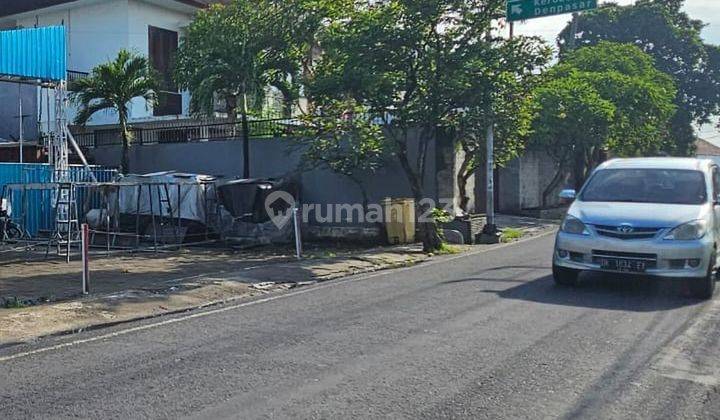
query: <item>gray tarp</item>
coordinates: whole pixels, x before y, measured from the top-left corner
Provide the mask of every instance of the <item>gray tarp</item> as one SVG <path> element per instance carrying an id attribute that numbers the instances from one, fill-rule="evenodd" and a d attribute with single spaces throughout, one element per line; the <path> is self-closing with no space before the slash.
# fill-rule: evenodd
<path id="1" fill-rule="evenodd" d="M 138 193 L 140 194 L 139 211 L 140 215 L 152 215 L 178 218 L 178 205 L 180 210 L 179 214 L 182 219 L 195 221 L 206 224 L 206 204 L 210 213 L 215 211 L 215 205 L 214 177 L 208 175 L 167 172 L 142 175 L 129 175 L 122 178 L 120 183 L 137 183 L 138 186 L 120 186 L 119 209 L 121 214 L 135 214 L 138 210 Z"/>

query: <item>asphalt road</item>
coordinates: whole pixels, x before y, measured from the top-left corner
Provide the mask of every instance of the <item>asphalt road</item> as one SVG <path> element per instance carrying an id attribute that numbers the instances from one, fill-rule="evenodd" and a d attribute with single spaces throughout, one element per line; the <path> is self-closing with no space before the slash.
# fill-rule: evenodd
<path id="1" fill-rule="evenodd" d="M 587 276 L 577 290 L 555 287 L 549 275 L 552 237 L 547 236 L 478 254 L 456 256 L 416 267 L 326 283 L 242 306 L 221 307 L 180 317 L 156 319 L 0 351 L 0 417 L 9 419 L 30 417 L 157 418 L 553 418 L 718 418 L 720 411 L 720 295 L 712 302 L 700 302 L 684 296 L 684 289 L 672 284 L 639 282 L 634 279 Z"/>

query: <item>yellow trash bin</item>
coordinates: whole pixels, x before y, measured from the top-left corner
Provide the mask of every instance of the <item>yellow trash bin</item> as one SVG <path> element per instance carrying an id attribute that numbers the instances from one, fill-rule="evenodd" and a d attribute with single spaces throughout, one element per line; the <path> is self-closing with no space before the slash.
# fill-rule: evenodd
<path id="1" fill-rule="evenodd" d="M 395 199 L 387 198 L 382 201 L 384 220 L 389 244 L 409 244 L 415 242 L 415 225 L 416 223 L 414 199 L 408 198 L 397 198 Z"/>

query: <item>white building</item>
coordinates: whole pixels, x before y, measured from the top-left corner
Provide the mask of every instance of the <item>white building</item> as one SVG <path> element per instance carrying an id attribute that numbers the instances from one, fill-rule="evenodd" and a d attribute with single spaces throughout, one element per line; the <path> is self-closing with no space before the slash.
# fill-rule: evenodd
<path id="1" fill-rule="evenodd" d="M 187 26 L 198 9 L 216 0 L 0 0 L 0 29 L 28 28 L 63 24 L 67 29 L 69 78 L 80 77 L 99 64 L 113 59 L 122 48 L 127 49 L 147 56 L 154 67 L 163 77 L 163 86 L 158 106 L 151 108 L 141 99 L 137 99 L 132 103 L 130 113 L 131 123 L 135 123 L 188 117 L 189 97 L 188 93 L 179 93 L 170 76 L 172 59 L 183 27 Z M 97 113 L 90 121 L 88 125 L 116 124 L 116 116 L 110 111 Z M 39 106 L 46 106 L 43 93 L 39 93 Z M 75 113 L 71 109 L 70 118 Z"/>

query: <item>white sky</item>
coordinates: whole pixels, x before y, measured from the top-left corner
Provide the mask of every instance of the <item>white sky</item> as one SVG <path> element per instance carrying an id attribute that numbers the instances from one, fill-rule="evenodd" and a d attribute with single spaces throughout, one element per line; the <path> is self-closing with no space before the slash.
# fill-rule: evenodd
<path id="1" fill-rule="evenodd" d="M 692 19 L 700 19 L 707 25 L 703 32 L 703 37 L 707 43 L 716 44 L 720 44 L 720 0 L 685 0 L 685 9 Z M 515 30 L 517 34 L 541 36 L 547 40 L 551 45 L 555 46 L 556 37 L 570 20 L 570 14 L 529 20 L 524 23 L 518 22 L 515 26 Z M 720 133 L 715 126 L 710 124 L 698 127 L 699 135 L 702 137 L 720 144 Z M 614 2 L 623 5 L 634 4 L 634 0 L 614 0 Z M 607 0 L 600 0 L 600 3 L 607 3 Z"/>

